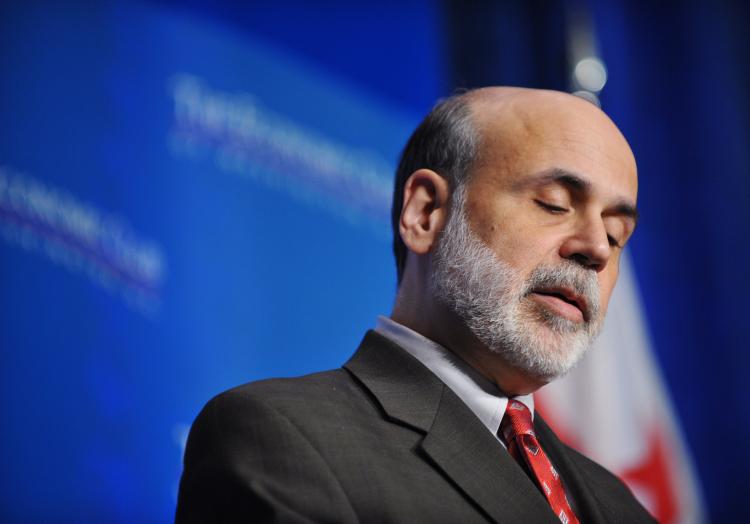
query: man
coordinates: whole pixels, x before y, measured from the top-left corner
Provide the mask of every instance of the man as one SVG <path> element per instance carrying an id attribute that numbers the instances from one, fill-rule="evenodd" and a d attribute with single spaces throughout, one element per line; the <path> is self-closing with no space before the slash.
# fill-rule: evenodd
<path id="1" fill-rule="evenodd" d="M 393 208 L 394 240 L 399 286 L 392 318 L 382 318 L 343 368 L 300 378 L 263 381 L 239 387 L 210 400 L 195 422 L 188 441 L 177 509 L 177 522 L 249 521 L 280 522 L 652 522 L 651 518 L 615 476 L 561 443 L 533 408 L 533 391 L 566 372 L 579 360 L 600 328 L 617 277 L 619 257 L 636 224 L 636 166 L 631 150 L 617 128 L 599 109 L 585 101 L 563 93 L 511 88 L 488 88 L 457 95 L 438 105 L 417 129 L 404 150 L 396 178 Z"/>

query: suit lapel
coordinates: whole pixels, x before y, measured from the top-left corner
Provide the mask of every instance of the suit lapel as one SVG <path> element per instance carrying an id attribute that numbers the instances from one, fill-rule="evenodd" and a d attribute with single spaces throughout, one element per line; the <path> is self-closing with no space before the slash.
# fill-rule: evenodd
<path id="1" fill-rule="evenodd" d="M 446 387 L 433 424 L 422 443 L 422 447 L 440 469 L 448 476 L 495 521 L 538 523 L 558 522 L 542 495 L 525 473 L 469 409 L 449 388 Z"/>
<path id="2" fill-rule="evenodd" d="M 581 522 L 601 523 L 610 522 L 602 513 L 602 504 L 595 494 L 595 486 L 591 486 L 571 458 L 570 453 L 539 414 L 535 412 L 535 429 L 540 440 L 541 445 L 558 471 L 565 484 L 566 490 L 573 500 L 575 507 L 574 509 Z"/>
<path id="3" fill-rule="evenodd" d="M 376 398 L 388 418 L 395 422 L 403 423 L 426 433 L 432 424 L 442 395 L 443 383 L 426 368 L 421 363 L 388 339 L 373 331 L 368 331 L 357 351 L 343 367 L 350 371 Z"/>
<path id="4" fill-rule="evenodd" d="M 465 404 L 428 369 L 406 352 L 386 338 L 371 331 L 366 336 L 357 352 L 344 367 L 356 376 L 378 401 L 389 419 L 397 423 L 405 424 L 426 434 L 420 446 L 431 463 L 446 476 L 493 521 L 544 522 L 558 522 L 547 503 L 528 477 Z"/>

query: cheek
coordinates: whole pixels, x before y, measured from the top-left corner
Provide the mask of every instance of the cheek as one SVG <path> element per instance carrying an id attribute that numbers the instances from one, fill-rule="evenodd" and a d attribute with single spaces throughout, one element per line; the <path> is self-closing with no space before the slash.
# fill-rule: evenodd
<path id="1" fill-rule="evenodd" d="M 498 236 L 493 244 L 492 248 L 498 258 L 499 258 L 521 273 L 527 276 L 531 274 L 534 269 L 541 265 L 551 264 L 556 252 L 554 245 L 548 245 L 539 238 L 531 234 L 514 234 L 506 233 Z"/>
<path id="2" fill-rule="evenodd" d="M 555 258 L 559 250 L 559 246 L 562 241 L 560 234 L 550 228 L 542 228 L 530 221 L 519 219 L 518 214 L 515 215 L 510 214 L 482 224 L 480 238 L 493 248 L 497 255 L 518 269 L 531 269 L 540 264 Z"/>
<path id="3" fill-rule="evenodd" d="M 494 199 L 491 205 L 484 201 L 468 203 L 469 223 L 474 233 L 488 246 L 492 249 L 497 257 L 523 273 L 528 274 L 538 265 L 546 262 L 551 263 L 557 255 L 562 238 L 561 233 L 552 229 L 540 226 L 530 213 L 524 211 L 515 198 L 509 195 L 504 195 Z"/>

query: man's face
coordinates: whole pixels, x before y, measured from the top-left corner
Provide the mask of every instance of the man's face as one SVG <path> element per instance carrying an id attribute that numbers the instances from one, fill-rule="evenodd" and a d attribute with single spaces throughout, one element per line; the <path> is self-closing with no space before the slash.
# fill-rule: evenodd
<path id="1" fill-rule="evenodd" d="M 434 255 L 434 294 L 453 311 L 488 348 L 503 355 L 512 364 L 537 377 L 550 378 L 564 373 L 575 364 L 598 332 L 617 278 L 621 249 L 634 230 L 637 183 L 631 150 L 612 123 L 589 103 L 548 104 L 543 99 L 531 109 L 525 104 L 516 119 L 509 119 L 506 107 L 502 126 L 493 124 L 491 108 L 486 110 L 480 123 L 484 141 L 479 159 L 466 186 L 464 209 L 452 209 L 450 221 Z"/>

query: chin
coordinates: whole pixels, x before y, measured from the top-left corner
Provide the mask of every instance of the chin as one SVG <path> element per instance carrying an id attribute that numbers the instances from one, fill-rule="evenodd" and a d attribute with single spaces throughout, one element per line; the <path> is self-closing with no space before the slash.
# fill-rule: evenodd
<path id="1" fill-rule="evenodd" d="M 505 342 L 511 342 L 496 350 L 497 353 L 502 354 L 511 365 L 528 376 L 544 384 L 562 376 L 570 372 L 590 349 L 592 340 L 587 331 L 579 325 L 566 319 L 551 326 L 548 322 L 534 323 L 534 327 L 525 330 Z M 577 326 L 577 330 L 570 330 L 572 326 Z"/>

